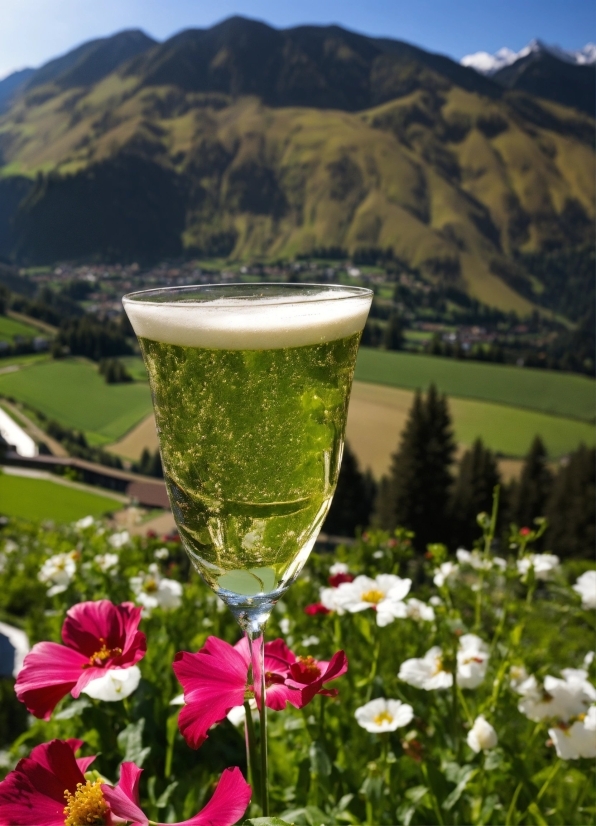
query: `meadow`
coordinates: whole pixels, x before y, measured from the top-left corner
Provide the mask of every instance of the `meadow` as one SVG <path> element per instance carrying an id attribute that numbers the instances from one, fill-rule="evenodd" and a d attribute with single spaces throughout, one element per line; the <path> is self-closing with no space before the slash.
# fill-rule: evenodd
<path id="1" fill-rule="evenodd" d="M 17 371 L 0 375 L 0 394 L 10 396 L 68 427 L 84 431 L 90 444 L 99 445 L 111 442 L 119 438 L 148 414 L 151 408 L 150 397 L 146 383 L 107 385 L 92 363 L 81 359 L 67 359 L 34 364 Z"/>
<path id="2" fill-rule="evenodd" d="M 89 515 L 97 517 L 122 508 L 121 500 L 105 495 L 99 495 L 58 480 L 24 477 L 0 472 L 0 497 L 2 514 L 24 519 L 49 520 L 60 522 L 71 522 Z"/>
<path id="3" fill-rule="evenodd" d="M 21 336 L 27 338 L 35 337 L 40 334 L 39 330 L 18 320 L 2 314 L 0 314 L 0 340 L 10 341 L 16 336 Z"/>
<path id="4" fill-rule="evenodd" d="M 589 378 L 575 374 L 453 359 L 396 352 L 391 352 L 363 347 L 359 353 L 355 376 L 356 380 L 405 388 L 426 390 L 429 384 L 434 382 L 440 391 L 451 397 L 475 398 L 487 402 L 534 410 L 553 415 L 593 422 L 595 417 L 595 382 Z"/>

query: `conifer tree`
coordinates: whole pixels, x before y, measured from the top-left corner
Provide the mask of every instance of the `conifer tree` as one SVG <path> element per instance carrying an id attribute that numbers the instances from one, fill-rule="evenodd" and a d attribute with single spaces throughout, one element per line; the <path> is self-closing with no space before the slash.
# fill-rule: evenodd
<path id="1" fill-rule="evenodd" d="M 417 391 L 397 450 L 392 459 L 389 476 L 382 484 L 377 506 L 377 519 L 382 528 L 392 530 L 398 525 L 414 531 L 416 535 L 416 546 L 423 551 L 428 543 L 445 541 L 447 530 L 447 511 L 452 478 L 450 469 L 455 448 L 449 411 L 446 397 L 439 395 L 435 386 L 431 384 L 426 399 Z"/>
<path id="2" fill-rule="evenodd" d="M 491 512 L 494 487 L 500 483 L 500 477 L 494 453 L 485 447 L 481 439 L 477 438 L 471 449 L 466 451 L 462 457 L 459 466 L 459 471 L 453 486 L 450 505 L 451 527 L 451 536 L 453 543 L 469 548 L 481 533 L 476 521 L 477 515 L 482 512 Z"/>
<path id="3" fill-rule="evenodd" d="M 533 522 L 536 517 L 544 516 L 546 503 L 552 489 L 553 477 L 547 465 L 547 452 L 544 444 L 540 436 L 536 436 L 533 441 L 524 463 L 519 481 L 513 484 L 510 491 L 510 519 L 520 527 L 527 526 L 531 527 Z"/>
<path id="4" fill-rule="evenodd" d="M 383 343 L 387 350 L 399 350 L 403 347 L 404 339 L 401 322 L 397 313 L 393 312 L 389 317 L 387 325 L 384 332 Z"/>
<path id="5" fill-rule="evenodd" d="M 549 526 L 546 535 L 547 546 L 560 556 L 593 559 L 595 543 L 596 501 L 596 450 L 582 445 L 570 455 L 566 464 L 562 466 L 555 478 L 550 496 L 545 511 Z"/>
<path id="6" fill-rule="evenodd" d="M 350 537 L 355 536 L 357 529 L 365 529 L 370 523 L 375 494 L 374 483 L 370 474 L 364 474 L 360 471 L 357 458 L 346 441 L 336 491 L 329 511 L 323 526 L 323 531 L 333 535 Z"/>

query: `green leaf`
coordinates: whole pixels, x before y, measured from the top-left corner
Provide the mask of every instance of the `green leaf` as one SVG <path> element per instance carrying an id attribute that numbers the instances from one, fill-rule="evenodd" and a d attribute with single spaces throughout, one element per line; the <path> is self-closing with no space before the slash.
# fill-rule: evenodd
<path id="1" fill-rule="evenodd" d="M 332 766 L 331 762 L 327 754 L 322 745 L 319 741 L 314 741 L 311 745 L 309 752 L 311 769 L 312 774 L 326 777 L 331 774 Z"/>
<path id="2" fill-rule="evenodd" d="M 469 767 L 464 775 L 454 790 L 450 793 L 442 804 L 442 808 L 447 811 L 451 810 L 459 800 L 469 782 L 479 771 L 470 767 Z"/>
<path id="3" fill-rule="evenodd" d="M 255 818 L 245 821 L 245 826 L 295 826 L 289 822 L 276 817 L 258 817 L 260 818 Z"/>
<path id="4" fill-rule="evenodd" d="M 156 801 L 157 808 L 163 808 L 168 805 L 170 797 L 178 785 L 178 781 L 174 781 L 170 783 L 164 791 Z"/>
<path id="5" fill-rule="evenodd" d="M 144 718 L 140 718 L 136 723 L 132 723 L 119 733 L 117 740 L 119 748 L 123 756 L 123 762 L 135 762 L 137 766 L 142 767 L 144 761 L 150 752 L 150 747 L 142 748 L 142 738 L 145 722 Z"/>
<path id="6" fill-rule="evenodd" d="M 64 709 L 54 716 L 54 720 L 67 720 L 80 715 L 84 710 L 93 704 L 85 697 L 81 697 L 71 703 Z"/>
<path id="7" fill-rule="evenodd" d="M 544 818 L 536 802 L 532 802 L 528 808 L 528 812 L 532 815 L 537 826 L 548 826 L 547 822 Z"/>

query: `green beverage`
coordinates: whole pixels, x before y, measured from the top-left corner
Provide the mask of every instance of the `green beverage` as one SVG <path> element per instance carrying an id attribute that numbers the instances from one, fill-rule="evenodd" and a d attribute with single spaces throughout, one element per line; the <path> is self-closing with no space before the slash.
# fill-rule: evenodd
<path id="1" fill-rule="evenodd" d="M 341 462 L 349 397 L 359 340 L 371 299 L 366 291 L 324 301 L 322 289 L 314 287 L 309 301 L 287 301 L 275 300 L 266 294 L 243 302 L 225 297 L 226 287 L 214 288 L 213 300 L 160 303 L 124 302 L 137 333 L 150 380 L 165 477 L 172 508 L 185 547 L 198 571 L 222 597 L 280 593 L 291 583 L 305 563 L 331 503 Z"/>

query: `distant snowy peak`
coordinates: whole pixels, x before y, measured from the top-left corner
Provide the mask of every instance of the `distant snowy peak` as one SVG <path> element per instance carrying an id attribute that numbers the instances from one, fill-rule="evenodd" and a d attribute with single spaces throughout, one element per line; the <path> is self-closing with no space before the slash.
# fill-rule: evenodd
<path id="1" fill-rule="evenodd" d="M 532 40 L 529 44 L 518 52 L 512 50 L 506 47 L 501 48 L 494 55 L 482 51 L 466 56 L 460 61 L 462 65 L 472 68 L 482 74 L 491 76 L 503 68 L 510 65 L 532 53 L 545 52 L 565 62 L 577 65 L 596 65 L 596 44 L 588 43 L 581 49 L 577 51 L 566 51 L 557 46 L 553 46 L 545 44 L 539 40 Z"/>

